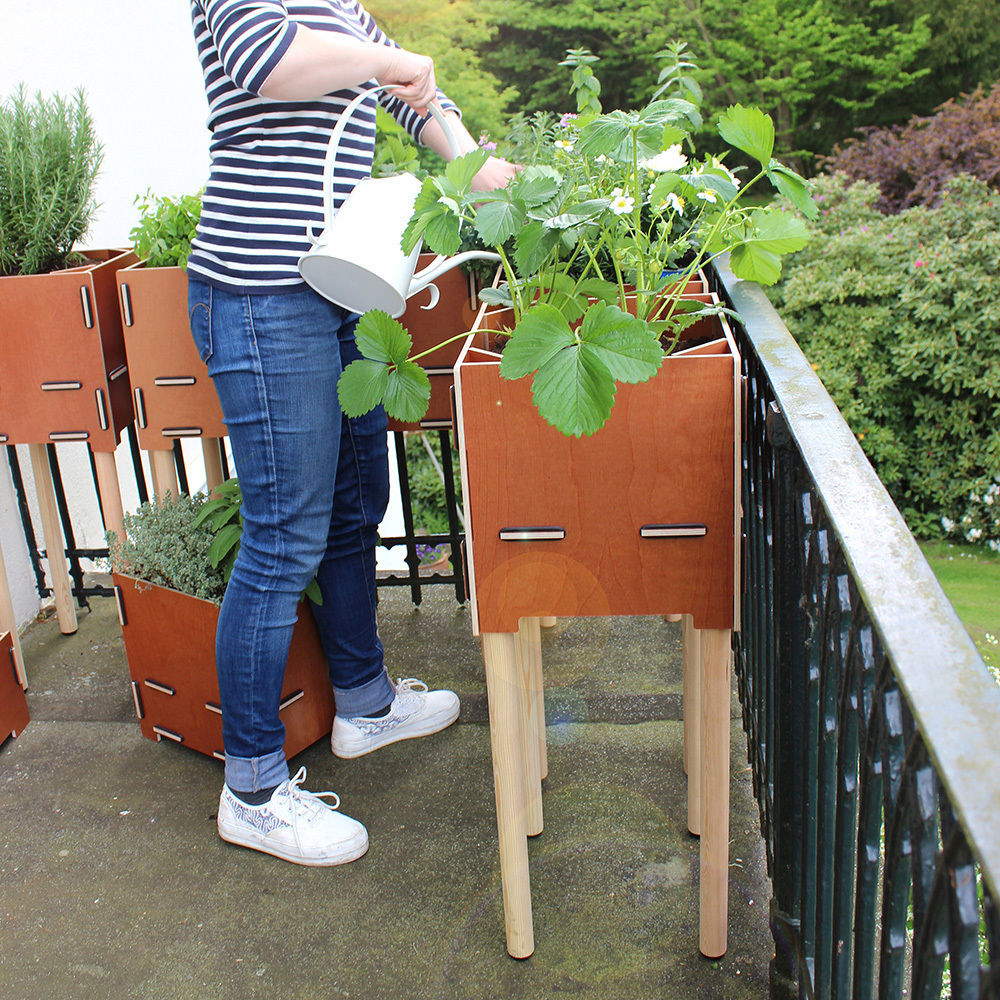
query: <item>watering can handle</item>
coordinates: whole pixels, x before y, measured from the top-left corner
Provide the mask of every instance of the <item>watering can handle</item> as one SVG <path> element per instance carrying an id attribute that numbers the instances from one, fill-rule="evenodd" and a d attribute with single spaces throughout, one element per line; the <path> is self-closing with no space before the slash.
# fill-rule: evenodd
<path id="1" fill-rule="evenodd" d="M 392 90 L 396 85 L 385 84 L 363 89 L 346 107 L 332 133 L 325 158 L 323 182 L 324 200 L 324 209 L 323 228 L 328 229 L 332 221 L 334 212 L 333 204 L 334 200 L 334 170 L 340 141 L 348 121 L 355 111 L 371 94 L 384 90 Z M 436 101 L 427 106 L 429 111 L 441 127 L 453 157 L 461 156 L 461 152 L 454 134 Z M 307 226 L 307 234 L 314 245 L 320 238 L 314 234 L 312 222 Z"/>

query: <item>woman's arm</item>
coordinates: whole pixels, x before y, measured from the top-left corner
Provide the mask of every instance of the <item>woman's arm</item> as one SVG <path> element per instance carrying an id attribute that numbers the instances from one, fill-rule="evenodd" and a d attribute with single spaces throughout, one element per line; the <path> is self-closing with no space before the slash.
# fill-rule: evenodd
<path id="1" fill-rule="evenodd" d="M 333 91 L 354 87 L 374 77 L 379 83 L 396 85 L 395 95 L 419 113 L 426 114 L 426 107 L 436 95 L 436 84 L 432 59 L 391 46 L 363 42 L 332 32 L 312 30 L 299 23 L 294 37 L 280 60 L 275 66 L 260 89 L 260 96 L 274 100 L 291 101 L 315 99 Z"/>
<path id="2" fill-rule="evenodd" d="M 472 189 L 478 191 L 486 191 L 504 187 L 520 168 L 501 158 L 491 155 L 473 180 Z M 433 118 L 429 118 L 421 133 L 421 141 L 447 160 L 451 160 L 453 156 L 440 124 Z M 458 143 L 460 155 L 473 151 L 478 145 L 457 115 L 446 110 L 445 117 Z"/>

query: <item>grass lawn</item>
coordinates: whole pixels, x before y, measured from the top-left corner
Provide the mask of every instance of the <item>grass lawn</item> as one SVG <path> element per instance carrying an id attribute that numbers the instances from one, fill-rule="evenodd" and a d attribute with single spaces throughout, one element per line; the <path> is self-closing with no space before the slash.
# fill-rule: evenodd
<path id="1" fill-rule="evenodd" d="M 983 547 L 939 541 L 921 543 L 921 547 L 945 592 L 976 643 L 984 659 L 1000 683 L 1000 556 Z"/>

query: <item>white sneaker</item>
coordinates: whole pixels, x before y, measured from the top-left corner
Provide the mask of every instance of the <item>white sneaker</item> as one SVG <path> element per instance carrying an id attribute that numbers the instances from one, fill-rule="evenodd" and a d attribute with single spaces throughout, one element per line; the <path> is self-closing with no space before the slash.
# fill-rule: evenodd
<path id="1" fill-rule="evenodd" d="M 330 866 L 350 862 L 364 855 L 368 848 L 368 833 L 361 823 L 336 811 L 339 807 L 339 798 L 332 792 L 311 793 L 301 788 L 307 770 L 302 766 L 294 776 L 277 787 L 268 802 L 255 806 L 243 802 L 224 785 L 218 811 L 218 833 L 223 840 L 270 854 L 288 861 L 308 866 Z M 337 800 L 332 806 L 321 800 L 329 795 Z"/>
<path id="2" fill-rule="evenodd" d="M 458 696 L 450 690 L 429 691 L 425 683 L 415 678 L 398 679 L 395 689 L 395 696 L 385 717 L 335 717 L 331 735 L 331 747 L 334 754 L 342 758 L 355 758 L 397 741 L 424 736 L 446 728 L 458 718 L 460 706 Z"/>

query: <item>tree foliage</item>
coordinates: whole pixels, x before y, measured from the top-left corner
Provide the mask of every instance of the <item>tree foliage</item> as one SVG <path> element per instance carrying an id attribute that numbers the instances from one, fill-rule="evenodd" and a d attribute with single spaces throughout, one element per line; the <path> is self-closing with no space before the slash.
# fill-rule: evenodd
<path id="1" fill-rule="evenodd" d="M 480 5 L 471 0 L 373 0 L 365 5 L 385 32 L 399 43 L 414 51 L 433 57 L 439 83 L 461 108 L 467 128 L 475 136 L 484 131 L 496 134 L 501 132 L 507 105 L 516 102 L 516 90 L 506 84 L 504 74 L 494 75 L 482 62 L 479 52 L 490 47 L 497 28 Z"/>

